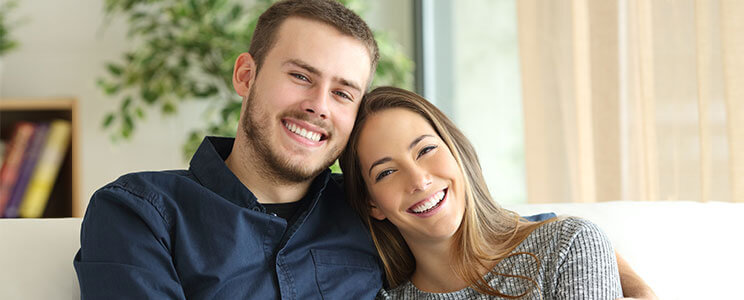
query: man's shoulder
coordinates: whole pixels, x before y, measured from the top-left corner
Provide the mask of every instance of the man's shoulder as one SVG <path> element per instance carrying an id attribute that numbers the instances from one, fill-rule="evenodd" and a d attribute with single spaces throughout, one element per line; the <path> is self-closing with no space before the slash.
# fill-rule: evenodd
<path id="1" fill-rule="evenodd" d="M 176 196 L 180 194 L 192 194 L 195 187 L 201 187 L 188 170 L 169 170 L 167 171 L 150 171 L 130 173 L 123 175 L 114 181 L 98 189 L 91 198 L 88 209 L 98 214 L 108 215 L 114 207 L 118 209 L 127 208 L 142 216 L 154 217 L 151 212 L 156 212 L 159 216 L 169 223 L 178 212 L 179 203 Z"/>
<path id="2" fill-rule="evenodd" d="M 184 183 L 198 183 L 192 173 L 187 170 L 168 170 L 164 171 L 148 171 L 129 173 L 121 176 L 114 181 L 100 188 L 97 192 L 116 190 L 122 190 L 140 197 L 144 198 L 151 194 L 158 193 L 166 193 L 178 187 L 185 187 Z"/>
<path id="3" fill-rule="evenodd" d="M 160 186 L 172 184 L 174 182 L 184 180 L 194 180 L 193 174 L 187 170 L 166 170 L 164 171 L 145 171 L 129 173 L 121 176 L 114 181 L 105 186 L 131 187 L 142 186 Z"/>

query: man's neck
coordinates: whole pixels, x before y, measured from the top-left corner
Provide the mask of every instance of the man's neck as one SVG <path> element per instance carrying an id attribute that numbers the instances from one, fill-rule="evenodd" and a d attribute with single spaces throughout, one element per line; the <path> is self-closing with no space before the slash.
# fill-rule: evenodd
<path id="1" fill-rule="evenodd" d="M 236 139 L 232 151 L 225 162 L 227 166 L 238 178 L 256 197 L 260 203 L 286 203 L 298 201 L 306 194 L 312 182 L 312 179 L 302 182 L 290 182 L 279 177 L 268 174 L 270 171 L 263 161 L 260 160 L 259 156 L 255 155 L 250 147 L 244 147 L 245 143 Z"/>

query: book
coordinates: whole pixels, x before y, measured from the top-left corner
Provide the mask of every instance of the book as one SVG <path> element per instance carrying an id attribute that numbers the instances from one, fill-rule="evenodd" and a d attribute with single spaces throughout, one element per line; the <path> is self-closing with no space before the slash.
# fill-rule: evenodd
<path id="1" fill-rule="evenodd" d="M 20 166 L 25 152 L 34 130 L 34 125 L 29 122 L 18 122 L 16 124 L 5 155 L 4 162 L 0 171 L 0 217 L 4 212 L 11 195 L 12 191 L 17 179 Z"/>
<path id="2" fill-rule="evenodd" d="M 5 210 L 3 217 L 8 218 L 15 218 L 19 216 L 19 208 L 24 196 L 31 176 L 38 161 L 41 151 L 45 144 L 49 127 L 49 124 L 45 123 L 40 123 L 35 125 L 35 129 L 27 150 L 20 167 L 18 177 Z"/>
<path id="3" fill-rule="evenodd" d="M 7 149 L 6 144 L 6 142 L 2 140 L 0 140 L 0 171 L 2 168 L 3 163 L 4 165 L 5 151 Z"/>
<path id="4" fill-rule="evenodd" d="M 69 121 L 61 120 L 53 120 L 50 125 L 45 143 L 42 149 L 38 160 L 30 179 L 24 196 L 20 206 L 19 213 L 21 217 L 28 218 L 37 218 L 41 217 L 48 201 L 49 196 L 53 187 L 61 165 L 70 143 L 71 125 Z"/>

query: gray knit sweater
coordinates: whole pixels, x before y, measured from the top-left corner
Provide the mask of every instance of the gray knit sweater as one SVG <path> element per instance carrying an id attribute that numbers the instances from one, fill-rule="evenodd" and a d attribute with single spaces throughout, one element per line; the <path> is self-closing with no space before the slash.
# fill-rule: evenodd
<path id="1" fill-rule="evenodd" d="M 502 293 L 509 295 L 519 295 L 529 290 L 529 294 L 519 299 L 542 299 L 559 299 L 614 299 L 622 296 L 615 254 L 609 240 L 596 225 L 586 220 L 575 218 L 568 218 L 545 224 L 531 233 L 513 252 L 529 252 L 536 255 L 540 260 L 539 266 L 531 256 L 522 254 L 505 259 L 497 264 L 492 271 L 484 277 L 489 284 Z M 429 293 L 419 290 L 409 281 L 391 290 L 381 290 L 376 299 L 504 299 L 500 297 L 482 295 L 470 287 L 450 293 Z M 523 275 L 535 280 L 540 290 L 527 280 L 496 275 L 497 273 L 519 275 Z"/>

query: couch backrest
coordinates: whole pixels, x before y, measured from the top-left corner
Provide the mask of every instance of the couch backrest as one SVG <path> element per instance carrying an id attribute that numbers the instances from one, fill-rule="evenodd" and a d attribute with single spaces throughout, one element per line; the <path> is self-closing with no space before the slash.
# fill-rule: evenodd
<path id="1" fill-rule="evenodd" d="M 652 202 L 618 201 L 619 202 L 510 205 L 504 207 L 524 215 L 553 211 L 558 214 L 582 217 L 594 222 L 608 235 L 614 246 L 636 271 L 654 290 L 660 299 L 741 299 L 742 271 L 744 267 L 744 203 L 664 201 Z"/>

